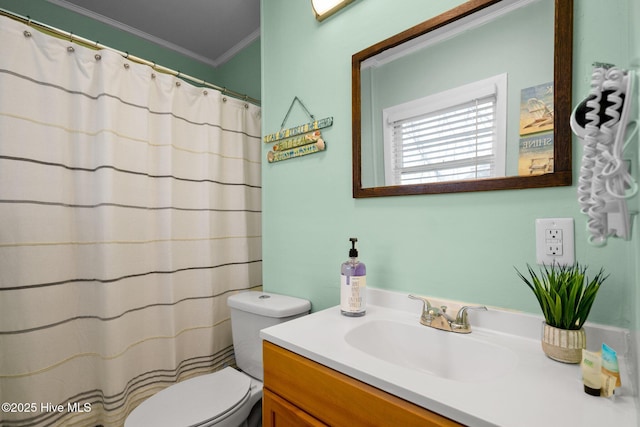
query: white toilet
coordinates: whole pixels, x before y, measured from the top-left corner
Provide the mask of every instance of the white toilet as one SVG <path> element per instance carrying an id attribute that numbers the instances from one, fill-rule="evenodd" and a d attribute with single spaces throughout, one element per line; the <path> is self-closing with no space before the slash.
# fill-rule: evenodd
<path id="1" fill-rule="evenodd" d="M 157 393 L 135 408 L 125 421 L 125 427 L 197 427 L 213 426 L 220 427 L 261 426 L 261 403 L 263 383 L 262 344 L 259 334 L 261 329 L 307 314 L 310 310 L 310 301 L 282 295 L 250 291 L 234 295 L 228 298 L 228 305 L 231 309 L 232 335 L 237 366 L 241 371 L 228 367 L 214 373 L 200 376 L 175 384 Z"/>

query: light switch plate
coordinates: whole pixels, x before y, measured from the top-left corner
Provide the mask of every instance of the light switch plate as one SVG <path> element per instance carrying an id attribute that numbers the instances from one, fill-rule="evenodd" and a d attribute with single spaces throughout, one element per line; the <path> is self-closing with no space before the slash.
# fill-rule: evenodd
<path id="1" fill-rule="evenodd" d="M 536 220 L 536 256 L 538 264 L 553 265 L 551 264 L 564 265 L 573 265 L 575 261 L 574 234 L 574 222 L 573 218 L 544 218 Z"/>

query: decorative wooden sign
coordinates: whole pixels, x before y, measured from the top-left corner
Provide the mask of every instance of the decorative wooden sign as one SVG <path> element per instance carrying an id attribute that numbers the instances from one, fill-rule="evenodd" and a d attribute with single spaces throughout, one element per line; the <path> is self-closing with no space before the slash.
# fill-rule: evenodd
<path id="1" fill-rule="evenodd" d="M 280 161 L 315 153 L 326 149 L 326 145 L 321 138 L 314 143 L 308 144 L 290 149 L 282 151 L 268 151 L 267 158 L 270 163 L 278 162 Z"/>
<path id="2" fill-rule="evenodd" d="M 315 142 L 321 138 L 321 132 L 318 130 L 306 134 L 284 140 L 273 146 L 273 151 L 282 151 L 288 149 L 297 147 Z"/>
<path id="3" fill-rule="evenodd" d="M 324 141 L 321 137 L 320 129 L 331 126 L 333 122 L 333 117 L 329 117 L 319 120 L 315 120 L 314 116 L 310 113 L 299 99 L 295 97 L 285 117 L 281 126 L 282 130 L 265 136 L 263 139 L 265 143 L 271 143 L 279 141 L 267 155 L 267 160 L 271 163 L 315 153 L 326 149 L 326 145 Z M 291 128 L 283 129 L 286 121 L 296 101 L 300 104 L 312 121 L 308 123 Z"/>
<path id="4" fill-rule="evenodd" d="M 298 135 L 303 134 L 331 126 L 333 122 L 333 117 L 330 117 L 314 121 L 309 123 L 292 128 L 282 130 L 278 132 L 264 136 L 264 143 L 270 143 L 278 141 L 283 139 L 292 137 Z"/>

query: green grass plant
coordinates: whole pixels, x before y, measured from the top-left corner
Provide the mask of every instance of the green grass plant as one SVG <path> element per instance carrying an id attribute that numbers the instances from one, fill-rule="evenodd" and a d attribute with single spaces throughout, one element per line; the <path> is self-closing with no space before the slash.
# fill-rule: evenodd
<path id="1" fill-rule="evenodd" d="M 577 263 L 573 265 L 554 265 L 544 265 L 537 273 L 528 263 L 527 266 L 530 278 L 525 277 L 516 267 L 517 274 L 534 293 L 541 307 L 546 323 L 551 326 L 562 329 L 579 330 L 586 321 L 596 297 L 598 290 L 607 277 L 602 269 L 590 280 L 586 274 L 587 267 L 582 266 Z"/>

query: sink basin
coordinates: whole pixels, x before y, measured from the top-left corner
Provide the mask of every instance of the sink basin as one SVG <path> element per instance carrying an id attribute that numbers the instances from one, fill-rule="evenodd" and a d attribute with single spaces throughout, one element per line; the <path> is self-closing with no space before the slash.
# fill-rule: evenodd
<path id="1" fill-rule="evenodd" d="M 345 335 L 346 342 L 351 346 L 383 361 L 447 379 L 464 382 L 490 381 L 505 375 L 514 370 L 517 364 L 517 358 L 514 352 L 505 347 L 478 339 L 471 334 L 459 334 L 437 330 L 418 324 L 413 325 L 389 320 L 372 320 L 356 327 Z"/>

